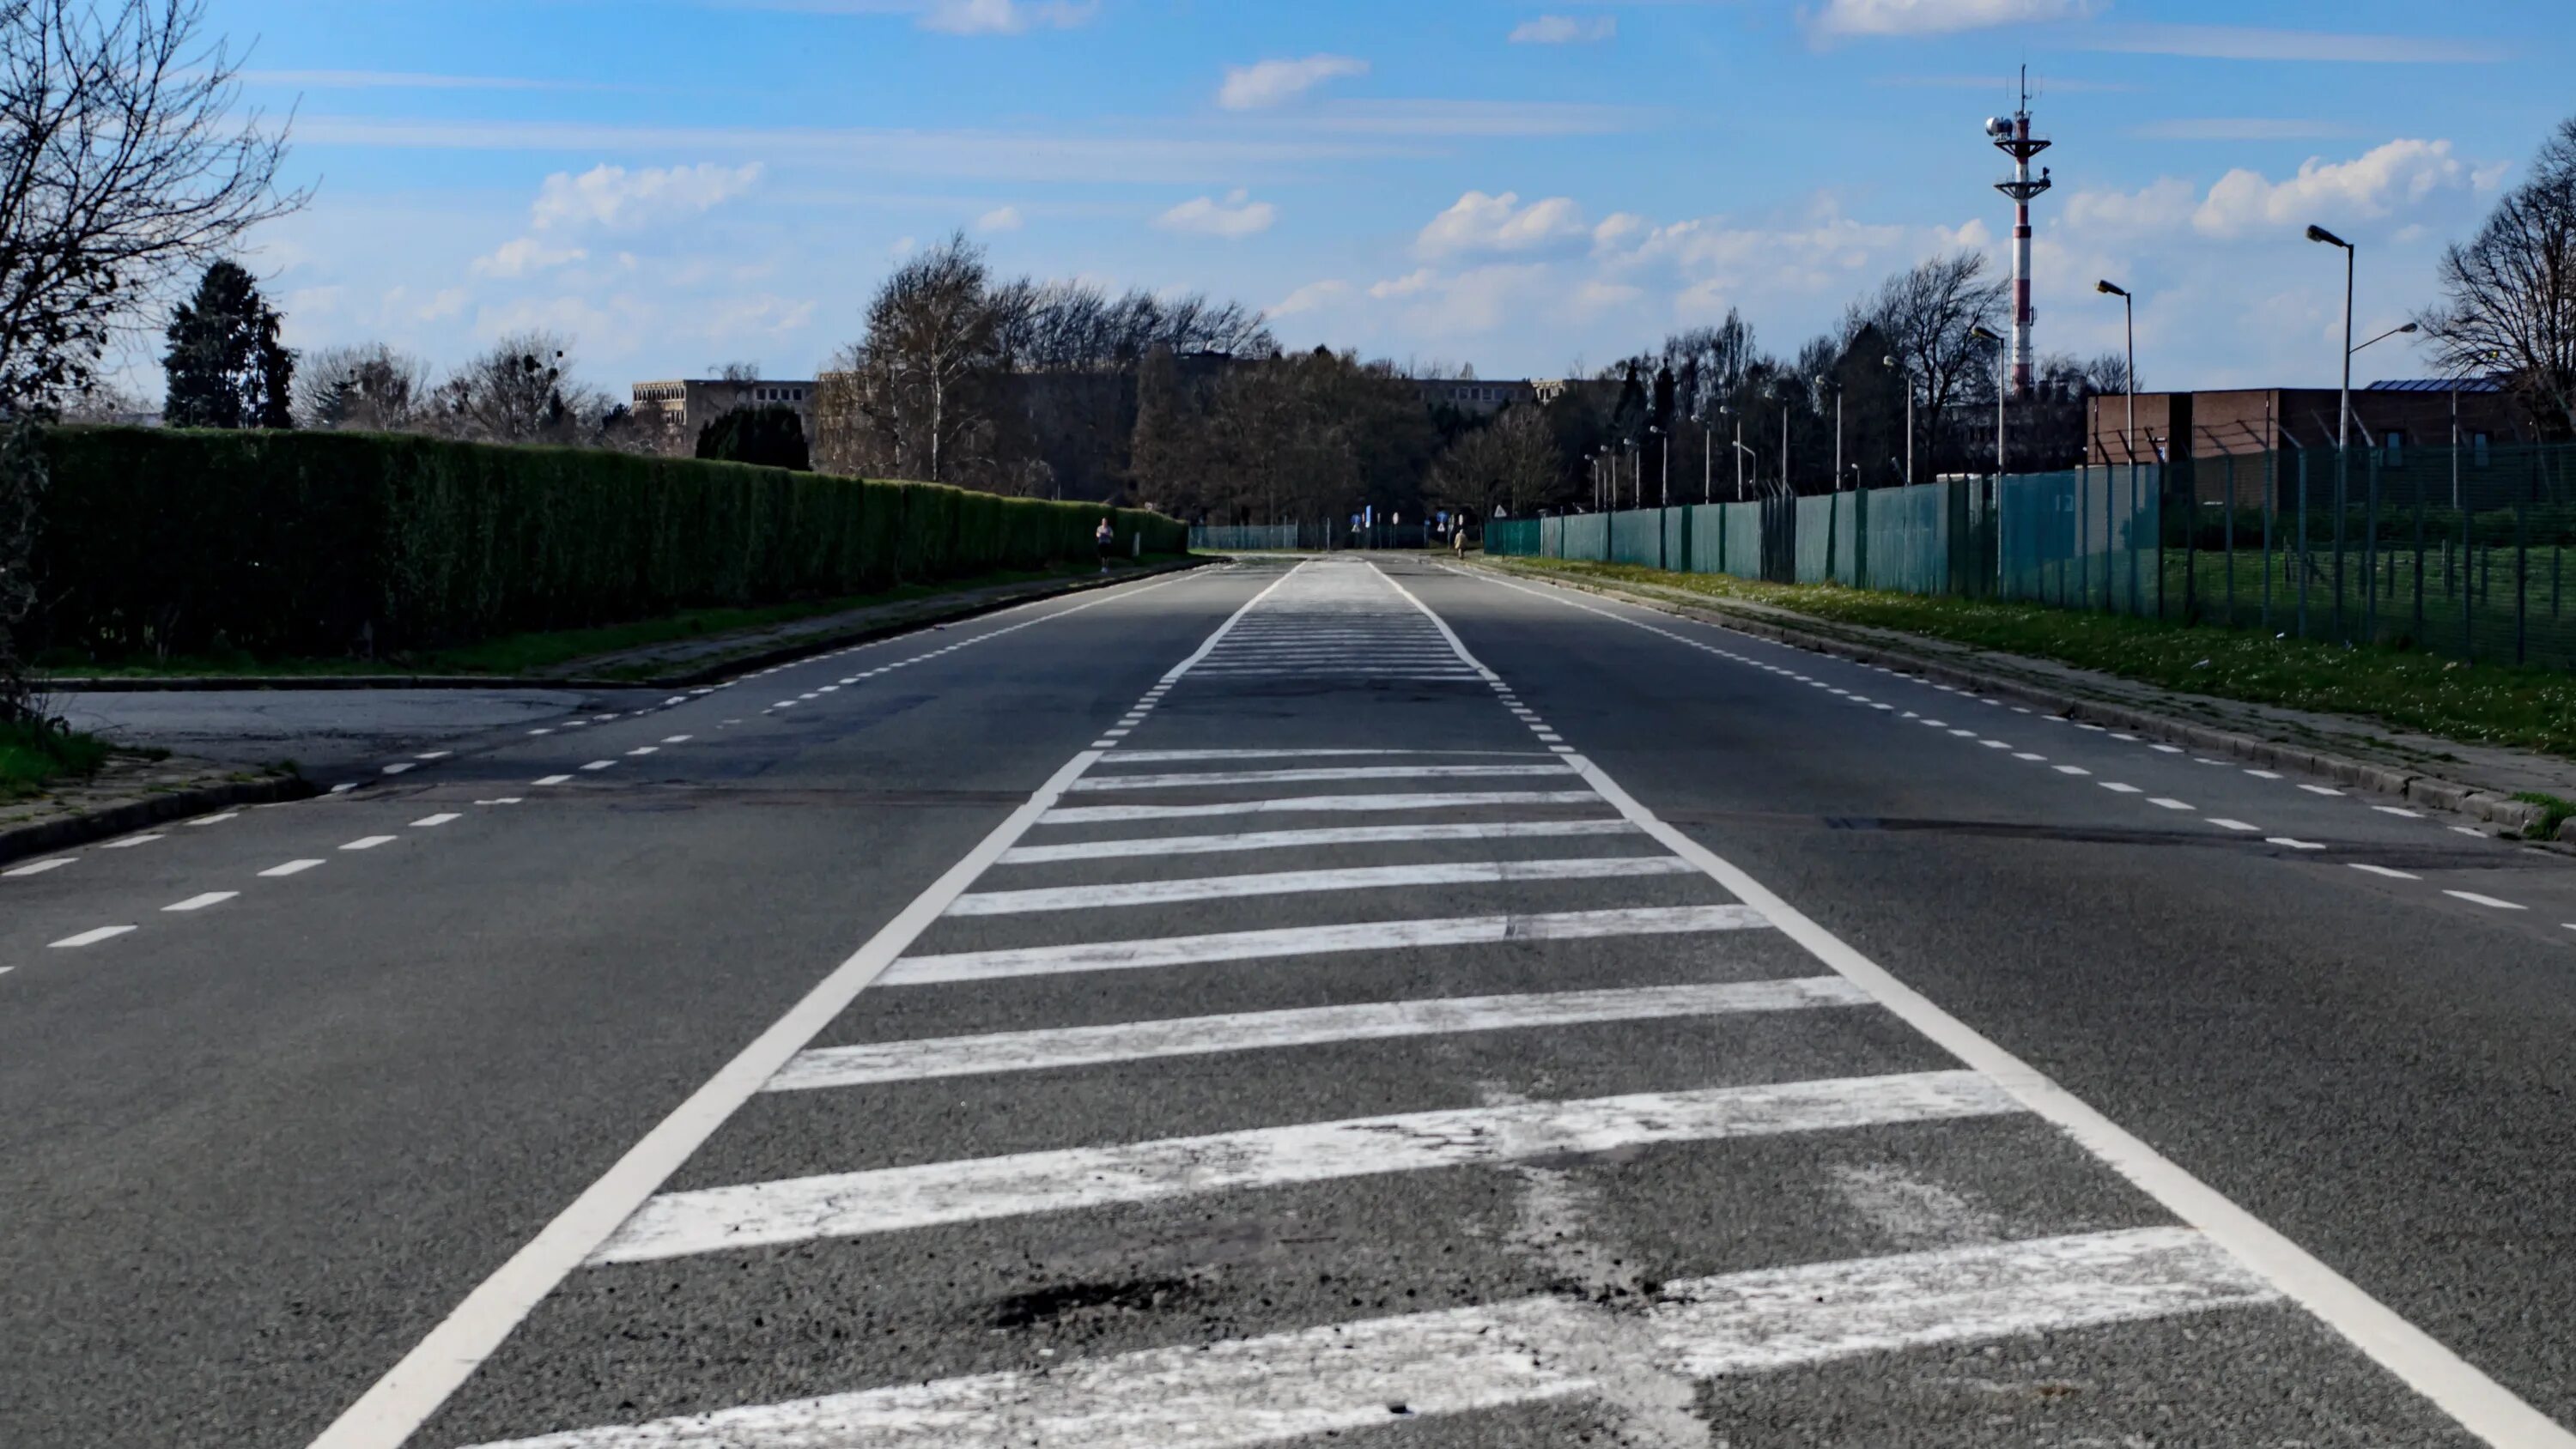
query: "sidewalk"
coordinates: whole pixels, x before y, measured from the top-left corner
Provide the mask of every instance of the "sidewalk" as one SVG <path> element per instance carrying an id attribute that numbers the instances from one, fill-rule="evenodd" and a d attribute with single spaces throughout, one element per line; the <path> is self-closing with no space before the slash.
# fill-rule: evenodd
<path id="1" fill-rule="evenodd" d="M 1624 600 L 1869 662 L 1909 667 L 1952 683 L 2256 763 L 2295 769 L 2466 814 L 2519 832 L 2543 818 L 2544 808 L 2509 797 L 2531 791 L 2576 801 L 2576 762 L 2530 751 L 2479 745 L 2392 728 L 2376 721 L 2173 691 L 2103 672 L 1881 628 L 1826 620 L 1781 607 L 1651 584 L 1589 580 L 1482 558 L 1477 567 Z M 2576 837 L 2576 820 L 2561 838 Z"/>

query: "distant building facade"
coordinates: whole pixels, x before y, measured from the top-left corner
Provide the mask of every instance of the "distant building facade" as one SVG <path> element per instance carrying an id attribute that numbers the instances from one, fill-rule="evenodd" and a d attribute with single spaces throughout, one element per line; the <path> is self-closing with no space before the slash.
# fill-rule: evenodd
<path id="1" fill-rule="evenodd" d="M 1445 406 L 1472 416 L 1490 416 L 1512 402 L 1538 400 L 1537 385 L 1529 381 L 1463 379 L 1414 379 L 1426 407 Z"/>
<path id="2" fill-rule="evenodd" d="M 685 379 L 633 383 L 631 407 L 639 422 L 660 424 L 663 452 L 693 451 L 702 428 L 733 410 L 752 407 L 781 406 L 796 410 L 810 441 L 814 433 L 815 380 L 732 381 L 716 379 Z"/>
<path id="3" fill-rule="evenodd" d="M 2089 400 L 2084 460 L 2093 464 L 2169 464 L 2169 489 L 2190 493 L 2203 504 L 2251 506 L 2270 490 L 2286 496 L 2295 488 L 2308 453 L 2330 461 L 2338 440 L 2338 388 L 2267 388 L 2136 395 L 2133 450 L 2128 397 L 2109 393 Z M 2472 473 L 2487 469 L 2491 448 L 2537 441 L 2526 414 L 2495 379 L 2378 381 L 2353 389 L 2350 439 L 2358 467 L 2398 480 L 2417 449 L 2449 449 L 2454 427 Z"/>

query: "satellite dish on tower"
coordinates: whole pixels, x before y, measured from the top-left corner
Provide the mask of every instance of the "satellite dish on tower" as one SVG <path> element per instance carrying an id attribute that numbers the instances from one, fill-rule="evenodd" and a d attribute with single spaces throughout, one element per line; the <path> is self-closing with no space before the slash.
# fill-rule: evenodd
<path id="1" fill-rule="evenodd" d="M 2002 137 L 2010 135 L 2013 129 L 2012 122 L 2004 118 L 1997 117 L 1988 119 L 1985 123 L 1985 132 L 1991 137 Z"/>

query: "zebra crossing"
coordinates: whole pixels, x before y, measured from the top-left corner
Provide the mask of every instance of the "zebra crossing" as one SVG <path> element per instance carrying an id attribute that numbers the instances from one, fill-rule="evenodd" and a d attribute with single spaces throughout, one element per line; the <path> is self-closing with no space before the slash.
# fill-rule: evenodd
<path id="1" fill-rule="evenodd" d="M 1712 1394 L 1867 1363 L 1984 1403 L 1955 1367 L 1968 1354 L 1988 1379 L 2049 1376 L 2030 1344 L 2100 1350 L 2153 1377 L 2160 1345 L 2212 1341 L 2376 1388 L 2378 1372 L 2329 1328 L 2293 1309 L 2278 1264 L 2137 1190 L 2156 1173 L 2074 1139 L 2046 1081 L 1964 1055 L 1883 979 L 1818 946 L 1816 928 L 1660 823 L 1554 732 L 1399 583 L 1365 563 L 1326 560 L 1285 571 L 907 916 L 874 962 L 696 1133 L 684 1164 L 619 1211 L 504 1324 L 424 1347 L 443 1362 L 363 1403 L 321 1443 L 536 1449 L 1174 1448 L 1312 1442 L 1703 1445 L 1772 1443 Z M 2291 1441 L 2290 1399 L 2250 1370 L 2235 1443 Z M 1973 1413 L 1919 1443 L 2007 1443 Z M 2099 1443 L 2173 1428 L 2086 1417 L 2067 1409 Z"/>

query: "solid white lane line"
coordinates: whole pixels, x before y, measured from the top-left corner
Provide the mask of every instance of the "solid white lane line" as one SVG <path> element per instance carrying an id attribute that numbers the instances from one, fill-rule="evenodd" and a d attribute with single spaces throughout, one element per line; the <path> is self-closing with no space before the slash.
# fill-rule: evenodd
<path id="1" fill-rule="evenodd" d="M 488 1277 L 315 1439 L 309 1449 L 400 1449 L 553 1290 L 782 1066 L 826 1027 L 1006 849 L 1039 819 L 1099 756 L 1089 750 L 1074 757 L 977 845 L 636 1143 L 614 1165 Z M 1245 604 L 1190 657 L 1163 676 L 1177 679 L 1241 617 L 1296 572 L 1292 568 Z M 1185 576 L 1176 575 L 1139 587 L 1106 591 L 1095 601 L 1028 620 L 1031 625 L 1165 586 Z"/>
<path id="2" fill-rule="evenodd" d="M 1255 784 L 1278 784 L 1358 780 L 1397 780 L 1431 778 L 1513 778 L 1566 775 L 1574 772 L 1562 764 L 1492 765 L 1363 766 L 1087 777 L 1074 783 L 1074 793 L 1148 789 L 1198 788 Z"/>
<path id="3" fill-rule="evenodd" d="M 2260 827 L 2249 823 L 2227 818 L 2210 818 L 2209 823 L 2215 826 L 2237 832 L 2251 833 L 2258 832 Z"/>
<path id="4" fill-rule="evenodd" d="M 434 828 L 454 821 L 462 817 L 458 813 L 438 813 L 411 822 L 412 828 Z"/>
<path id="5" fill-rule="evenodd" d="M 343 851 L 362 851 L 369 850 L 394 841 L 396 837 L 388 835 L 375 835 L 360 838 L 345 844 L 338 848 Z"/>
<path id="6" fill-rule="evenodd" d="M 999 865 L 1034 864 L 1056 861 L 1241 852 L 1324 846 L 1432 841 L 1550 838 L 1634 834 L 1634 827 L 1624 820 L 1571 820 L 1523 822 L 1480 822 L 1308 829 L 1214 835 L 1129 838 L 1051 846 L 1019 846 L 1004 854 Z"/>
<path id="7" fill-rule="evenodd" d="M 573 777 L 567 774 L 558 774 L 541 778 L 531 783 L 536 786 L 555 786 L 570 782 Z"/>
<path id="8" fill-rule="evenodd" d="M 94 928 L 50 943 L 52 948 L 74 948 L 92 945 L 133 931 L 138 928 L 132 925 L 118 925 Z"/>
<path id="9" fill-rule="evenodd" d="M 1232 1449 L 1324 1439 L 1393 1423 L 1597 1397 L 1605 1388 L 1587 1369 L 1616 1331 L 1610 1310 L 1562 1298 L 1532 1298 L 1067 1361 L 1040 1371 L 1003 1371 L 488 1444 L 479 1449 L 969 1449 Z M 2203 1234 L 2180 1228 L 2144 1228 L 1787 1267 L 1663 1283 L 1638 1324 L 1656 1347 L 1634 1370 L 1709 1379 L 1784 1371 L 1872 1355 L 1992 1340 L 2027 1340 L 2081 1329 L 2276 1303 L 2279 1295 Z"/>
<path id="10" fill-rule="evenodd" d="M 33 862 L 0 871 L 0 877 L 24 877 L 45 873 L 74 863 L 78 857 L 58 857 Z"/>
<path id="11" fill-rule="evenodd" d="M 218 891 L 200 894 L 162 908 L 165 913 L 193 912 L 237 898 L 240 892 L 232 891 Z"/>
<path id="12" fill-rule="evenodd" d="M 156 833 L 145 833 L 107 842 L 97 848 L 104 849 L 127 849 L 164 839 L 163 835 Z"/>
<path id="13" fill-rule="evenodd" d="M 1582 761 L 1583 777 L 1621 811 L 1768 919 L 1829 966 L 1859 983 L 1894 1013 L 1971 1067 L 1984 1071 L 2032 1110 L 2145 1191 L 2182 1220 L 2205 1231 L 2235 1258 L 2495 1449 L 2576 1449 L 2576 1433 L 2571 1433 L 2272 1227 L 2236 1204 L 2037 1070 L 1916 992 L 1746 873 L 1648 812 L 1595 765 Z M 1630 624 L 1613 612 L 1538 589 L 1520 590 Z M 1454 632 L 1398 582 L 1388 580 L 1454 640 Z"/>
<path id="14" fill-rule="evenodd" d="M 1436 885 L 1502 884 L 1548 880 L 1587 880 L 1696 873 L 1688 863 L 1668 855 L 1534 860 L 1476 861 L 1241 874 L 1210 877 L 974 892 L 959 896 L 948 913 L 959 917 L 1107 908 L 1218 899 Z"/>
<path id="15" fill-rule="evenodd" d="M 1648 1144 L 1787 1134 L 2013 1114 L 2021 1108 L 1996 1085 L 1975 1072 L 1947 1071 L 1433 1111 L 866 1171 L 663 1194 L 650 1200 L 589 1258 L 593 1264 L 634 1262 L 1205 1194 L 1403 1172 L 1494 1165 L 1540 1156 L 1604 1152 Z"/>
<path id="16" fill-rule="evenodd" d="M 2420 881 L 2420 876 L 2378 865 L 2361 863 L 2350 863 L 2350 869 L 2386 878 L 2407 881 Z"/>
<path id="17" fill-rule="evenodd" d="M 2151 797 L 2149 803 L 2171 810 L 2180 811 L 2193 811 L 2197 808 L 2186 802 L 2168 797 Z"/>
<path id="18" fill-rule="evenodd" d="M 2528 909 L 2523 905 L 2478 893 L 2454 889 L 2447 889 L 2442 893 L 2466 902 L 2489 908 L 2512 911 L 2522 911 Z"/>
<path id="19" fill-rule="evenodd" d="M 320 866 L 326 863 L 320 859 L 296 859 L 266 870 L 257 873 L 264 878 L 282 878 L 289 877 Z"/>
<path id="20" fill-rule="evenodd" d="M 928 985 L 1026 976 L 1166 967 L 1350 952 L 1523 942 L 1710 933 L 1767 927 L 1761 915 L 1739 904 L 1673 908 L 1645 908 L 1358 923 L 993 950 L 904 958 L 883 976 L 885 985 Z"/>
<path id="21" fill-rule="evenodd" d="M 1108 1063 L 1420 1036 L 1503 1031 L 1555 1026 L 1872 1004 L 1866 995 L 1837 975 L 1793 980 L 1395 1002 L 1137 1022 L 1108 1026 L 1001 1033 L 808 1050 L 792 1061 L 764 1090 L 785 1092 L 925 1079 L 1056 1069 Z"/>

